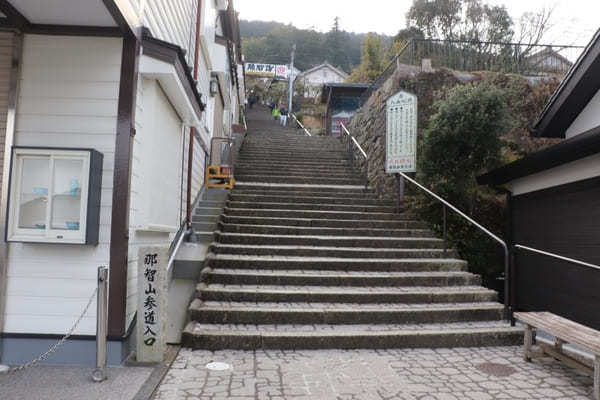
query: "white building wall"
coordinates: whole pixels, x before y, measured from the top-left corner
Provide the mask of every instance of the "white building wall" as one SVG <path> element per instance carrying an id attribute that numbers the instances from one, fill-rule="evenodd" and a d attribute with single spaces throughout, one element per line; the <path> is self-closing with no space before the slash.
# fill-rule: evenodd
<path id="1" fill-rule="evenodd" d="M 512 181 L 506 185 L 513 195 L 519 195 L 535 191 L 579 181 L 600 176 L 600 154 L 598 154 L 578 160 L 550 169 L 528 176 Z"/>
<path id="2" fill-rule="evenodd" d="M 140 247 L 151 245 L 169 246 L 181 224 L 182 210 L 185 206 L 185 193 L 182 189 L 182 184 L 187 178 L 183 163 L 185 144 L 183 123 L 156 80 L 140 79 L 138 86 L 138 94 L 136 114 L 136 136 L 134 141 L 132 165 L 130 212 L 130 224 L 128 260 L 127 309 L 127 325 L 132 321 L 137 305 L 137 269 L 138 251 Z"/>
<path id="3" fill-rule="evenodd" d="M 5 332 L 14 333 L 65 334 L 83 309 L 96 286 L 97 266 L 109 266 L 109 251 L 113 172 L 122 43 L 122 39 L 116 38 L 46 36 L 42 35 L 24 35 L 23 60 L 16 122 L 15 145 L 62 147 L 91 147 L 104 154 L 102 184 L 99 245 L 79 245 L 9 243 L 8 277 Z M 95 305 L 92 305 L 75 334 L 95 334 Z"/>
<path id="4" fill-rule="evenodd" d="M 187 58 L 191 66 L 193 61 L 195 42 L 195 37 L 197 0 L 146 0 L 144 11 L 144 25 L 148 27 L 154 37 L 177 45 L 187 50 Z"/>
<path id="5" fill-rule="evenodd" d="M 585 132 L 596 127 L 600 126 L 600 91 L 598 91 L 571 125 L 566 132 L 566 139 L 570 138 Z"/>
<path id="6" fill-rule="evenodd" d="M 4 165 L 4 150 L 8 109 L 8 97 L 10 86 L 12 64 L 14 32 L 0 32 L 0 165 Z M 2 173 L 0 170 L 0 188 L 2 184 Z"/>

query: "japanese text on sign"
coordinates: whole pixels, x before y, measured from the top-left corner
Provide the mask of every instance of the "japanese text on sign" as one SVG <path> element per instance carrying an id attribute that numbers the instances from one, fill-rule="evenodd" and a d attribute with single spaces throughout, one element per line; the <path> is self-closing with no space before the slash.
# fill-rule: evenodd
<path id="1" fill-rule="evenodd" d="M 152 346 L 156 343 L 158 318 L 157 309 L 158 308 L 156 296 L 155 278 L 157 271 L 156 267 L 158 254 L 146 254 L 144 257 L 144 285 L 145 289 L 143 295 L 144 295 L 143 312 L 144 319 L 143 330 L 143 343 L 147 346 Z"/>
<path id="2" fill-rule="evenodd" d="M 386 143 L 386 173 L 411 172 L 416 172 L 417 132 L 417 96 L 403 91 L 401 91 L 388 99 L 386 104 L 387 116 Z"/>
<path id="3" fill-rule="evenodd" d="M 166 327 L 168 323 L 167 306 L 168 284 L 166 276 L 168 255 L 168 249 L 163 246 L 149 246 L 140 248 L 138 254 L 138 268 L 137 272 L 138 284 L 137 328 L 136 359 L 140 362 L 161 362 L 164 358 L 166 347 Z"/>
<path id="4" fill-rule="evenodd" d="M 257 63 L 245 63 L 245 71 L 247 75 L 251 75 L 267 77 L 287 78 L 289 73 L 288 66 L 286 65 L 265 64 Z"/>

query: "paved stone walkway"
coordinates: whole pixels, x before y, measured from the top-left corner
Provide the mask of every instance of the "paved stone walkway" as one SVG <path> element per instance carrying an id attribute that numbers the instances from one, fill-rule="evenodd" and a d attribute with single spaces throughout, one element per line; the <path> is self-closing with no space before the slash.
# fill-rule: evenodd
<path id="1" fill-rule="evenodd" d="M 369 400 L 373 399 L 434 400 L 540 399 L 553 399 L 586 400 L 590 398 L 592 379 L 549 358 L 539 359 L 530 364 L 522 361 L 522 347 L 490 347 L 484 348 L 364 350 L 268 351 L 212 351 L 182 349 L 175 362 L 156 393 L 154 400 L 197 399 L 222 400 L 226 399 L 313 400 Z M 213 360 L 232 364 L 232 369 L 224 371 L 208 371 L 204 366 Z"/>

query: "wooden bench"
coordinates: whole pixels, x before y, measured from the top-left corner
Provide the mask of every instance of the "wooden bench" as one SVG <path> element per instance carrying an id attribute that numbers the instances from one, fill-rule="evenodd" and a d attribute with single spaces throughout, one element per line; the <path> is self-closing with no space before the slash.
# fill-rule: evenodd
<path id="1" fill-rule="evenodd" d="M 533 357 L 539 355 L 532 352 L 532 347 L 535 333 L 534 329 L 538 329 L 546 332 L 555 337 L 555 342 L 553 347 L 544 343 L 539 343 L 543 355 L 544 353 L 564 362 L 573 367 L 580 369 L 594 379 L 593 394 L 593 400 L 600 400 L 600 331 L 595 330 L 548 312 L 520 312 L 514 314 L 514 317 L 526 325 L 524 344 L 524 359 L 529 362 Z M 564 353 L 562 347 L 564 343 L 570 343 L 578 346 L 588 351 L 594 355 L 593 369 L 569 356 Z"/>

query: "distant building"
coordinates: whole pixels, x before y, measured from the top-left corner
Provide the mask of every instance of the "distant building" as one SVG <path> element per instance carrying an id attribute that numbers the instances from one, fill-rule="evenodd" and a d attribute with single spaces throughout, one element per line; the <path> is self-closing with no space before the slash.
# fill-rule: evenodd
<path id="1" fill-rule="evenodd" d="M 559 143 L 489 172 L 477 178 L 479 183 L 496 187 L 503 186 L 509 193 L 509 239 L 511 243 L 541 250 L 593 264 L 600 265 L 600 140 L 600 30 L 595 36 L 546 105 L 533 130 L 533 136 L 565 139 Z M 515 251 L 511 285 L 515 288 L 514 311 L 548 311 L 600 330 L 600 298 L 598 294 L 600 275 L 596 269 L 520 249 Z"/>
<path id="2" fill-rule="evenodd" d="M 304 85 L 304 97 L 317 97 L 320 93 L 323 84 L 328 83 L 342 83 L 348 78 L 348 74 L 326 62 L 305 71 L 298 76 L 298 82 Z"/>
<path id="3" fill-rule="evenodd" d="M 542 74 L 565 74 L 574 64 L 569 60 L 550 47 L 546 47 L 545 49 L 535 53 L 526 58 L 526 69 L 525 74 L 533 74 L 537 75 Z"/>
<path id="4" fill-rule="evenodd" d="M 347 124 L 356 111 L 360 106 L 360 96 L 371 86 L 367 84 L 353 83 L 327 83 L 322 86 L 321 103 L 327 104 L 326 123 L 326 130 L 328 135 L 339 136 L 342 132 L 340 123 Z"/>

